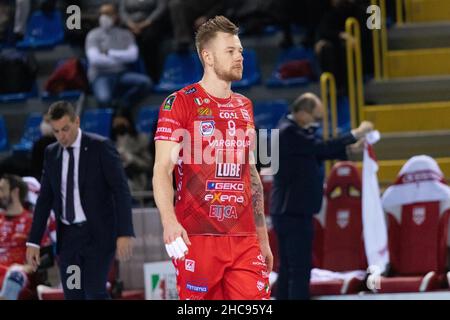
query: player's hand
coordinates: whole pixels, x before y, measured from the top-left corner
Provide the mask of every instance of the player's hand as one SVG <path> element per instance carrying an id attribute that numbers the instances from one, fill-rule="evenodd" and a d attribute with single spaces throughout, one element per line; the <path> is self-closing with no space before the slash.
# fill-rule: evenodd
<path id="1" fill-rule="evenodd" d="M 363 152 L 364 150 L 365 143 L 366 139 L 365 138 L 361 138 L 355 143 L 348 146 L 348 151 L 353 154 L 359 154 Z"/>
<path id="2" fill-rule="evenodd" d="M 33 270 L 35 272 L 40 264 L 40 248 L 35 247 L 31 246 L 27 246 L 26 253 L 26 259 L 27 263 Z"/>
<path id="3" fill-rule="evenodd" d="M 270 245 L 268 244 L 266 245 L 260 245 L 261 253 L 264 256 L 266 265 L 267 265 L 267 273 L 268 271 L 269 275 L 273 268 L 273 264 L 274 258 L 270 248 Z"/>
<path id="4" fill-rule="evenodd" d="M 191 243 L 188 236 L 186 231 L 180 223 L 176 220 L 173 220 L 164 224 L 163 225 L 164 232 L 163 236 L 164 238 L 164 242 L 166 245 L 172 245 L 176 242 L 178 238 L 182 239 L 185 245 L 191 245 Z M 188 251 L 184 252 L 186 254 L 187 252 Z M 184 258 L 183 256 L 182 259 Z"/>
<path id="5" fill-rule="evenodd" d="M 133 251 L 133 238 L 131 237 L 121 236 L 123 237 L 118 237 L 116 241 L 116 257 L 119 261 L 123 262 L 128 260 L 131 258 Z"/>
<path id="6" fill-rule="evenodd" d="M 374 129 L 374 125 L 371 122 L 367 121 L 363 121 L 358 128 L 352 131 L 356 139 L 358 140 L 362 138 L 368 133 Z"/>

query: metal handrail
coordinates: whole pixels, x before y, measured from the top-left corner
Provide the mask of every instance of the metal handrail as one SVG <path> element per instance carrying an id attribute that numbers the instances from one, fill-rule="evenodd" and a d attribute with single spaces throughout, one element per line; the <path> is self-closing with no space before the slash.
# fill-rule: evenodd
<path id="1" fill-rule="evenodd" d="M 348 18 L 346 22 L 346 32 L 349 36 L 346 41 L 346 52 L 347 60 L 348 80 L 349 98 L 351 118 L 351 125 L 353 128 L 357 126 L 357 123 L 364 119 L 363 110 L 364 101 L 363 82 L 362 57 L 361 50 L 361 39 L 359 22 L 354 18 Z"/>
<path id="2" fill-rule="evenodd" d="M 403 10 L 404 10 L 405 1 L 403 0 L 396 0 L 396 23 L 399 25 L 403 25 L 405 22 L 405 18 Z"/>
<path id="3" fill-rule="evenodd" d="M 337 104 L 336 85 L 335 78 L 333 74 L 329 72 L 325 72 L 320 76 L 321 90 L 321 97 L 324 108 L 323 127 L 323 139 L 325 140 L 329 139 L 330 135 L 329 130 L 330 129 L 329 122 L 329 109 L 331 114 L 331 125 L 332 137 L 337 137 Z M 325 161 L 325 176 L 327 177 L 331 171 L 332 161 Z"/>
<path id="4" fill-rule="evenodd" d="M 372 31 L 373 36 L 372 38 L 373 42 L 374 64 L 374 75 L 376 80 L 386 79 L 389 77 L 387 56 L 388 52 L 388 43 L 387 32 L 386 17 L 387 19 L 386 10 L 386 0 L 371 0 L 371 4 L 380 7 L 381 23 L 381 30 L 374 28 Z M 402 10 L 403 0 L 397 0 L 397 20 L 400 19 L 403 21 L 403 12 Z M 398 12 L 401 11 L 401 16 L 399 19 Z"/>

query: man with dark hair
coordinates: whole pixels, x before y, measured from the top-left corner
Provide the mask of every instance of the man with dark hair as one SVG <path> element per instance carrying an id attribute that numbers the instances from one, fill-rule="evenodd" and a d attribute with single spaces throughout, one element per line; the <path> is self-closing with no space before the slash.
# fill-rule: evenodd
<path id="1" fill-rule="evenodd" d="M 161 106 L 155 138 L 156 154 L 153 183 L 155 200 L 161 215 L 165 243 L 176 268 L 180 299 L 268 299 L 270 295 L 268 276 L 272 268 L 273 257 L 269 245 L 264 213 L 262 184 L 252 158 L 254 145 L 254 125 L 252 104 L 249 99 L 231 91 L 231 82 L 241 80 L 243 69 L 242 46 L 238 36 L 238 28 L 224 16 L 217 16 L 199 27 L 196 37 L 197 50 L 204 68 L 203 78 L 197 83 L 188 86 L 169 96 Z M 176 202 L 174 207 L 174 191 L 172 185 L 173 170 L 175 171 L 177 184 Z"/>
<path id="2" fill-rule="evenodd" d="M 338 138 L 325 141 L 317 138 L 315 132 L 323 118 L 323 106 L 319 98 L 311 93 L 305 93 L 296 99 L 291 106 L 291 113 L 281 120 L 279 124 L 279 169 L 274 178 L 272 191 L 270 212 L 278 240 L 280 261 L 276 295 L 277 299 L 309 299 L 309 286 L 312 258 L 312 249 L 313 231 L 312 218 L 313 214 L 318 213 L 321 207 L 323 191 L 323 182 L 320 169 L 323 160 L 332 159 L 346 159 L 347 146 L 352 145 L 351 149 L 355 153 L 364 141 L 364 136 L 373 129 L 372 123 L 365 121 L 356 129 Z"/>
<path id="3" fill-rule="evenodd" d="M 36 204 L 32 228 L 27 245 L 27 261 L 35 270 L 40 263 L 39 256 L 40 249 L 39 244 L 44 232 L 51 209 L 56 214 L 57 252 L 59 256 L 59 268 L 66 299 L 107 299 L 109 296 L 106 290 L 107 278 L 115 253 L 120 260 L 128 260 L 132 251 L 132 239 L 134 235 L 131 214 L 131 197 L 123 168 L 118 153 L 110 141 L 100 136 L 83 132 L 79 128 L 80 120 L 71 104 L 62 100 L 51 105 L 49 110 L 50 124 L 58 142 L 46 148 L 40 194 Z M 70 286 L 73 276 L 74 265 L 78 271 L 78 285 Z"/>
<path id="4" fill-rule="evenodd" d="M 0 222 L 0 298 L 15 300 L 19 294 L 28 284 L 28 275 L 33 271 L 25 265 L 26 240 L 31 227 L 32 219 L 32 214 L 24 208 L 26 198 L 28 189 L 26 184 L 20 177 L 15 175 L 5 174 L 0 180 L 0 211 Z"/>

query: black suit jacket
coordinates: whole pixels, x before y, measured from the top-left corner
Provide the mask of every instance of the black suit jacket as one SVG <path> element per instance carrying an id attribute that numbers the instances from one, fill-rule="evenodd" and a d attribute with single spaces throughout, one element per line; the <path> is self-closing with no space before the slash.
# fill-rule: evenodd
<path id="1" fill-rule="evenodd" d="M 131 211 L 131 196 L 120 158 L 115 148 L 109 140 L 100 136 L 83 132 L 81 141 L 78 178 L 81 204 L 87 220 L 87 225 L 94 247 L 99 250 L 114 250 L 117 237 L 122 236 L 134 236 Z M 52 208 L 55 212 L 57 223 L 57 252 L 60 249 L 62 204 L 61 191 L 62 158 L 63 148 L 57 143 L 53 143 L 46 148 L 40 194 L 36 204 L 33 222 L 28 241 L 32 243 L 39 244 L 46 228 L 48 218 Z"/>
<path id="2" fill-rule="evenodd" d="M 306 130 L 300 127 L 292 120 L 286 117 L 279 122 L 279 170 L 275 175 L 272 189 L 270 215 L 284 215 L 295 216 L 310 215 L 319 212 L 322 203 L 323 187 L 320 168 L 324 159 L 346 159 L 346 145 L 357 142 L 351 133 L 346 134 L 336 139 L 332 139 L 325 141 L 317 138 L 313 131 Z"/>

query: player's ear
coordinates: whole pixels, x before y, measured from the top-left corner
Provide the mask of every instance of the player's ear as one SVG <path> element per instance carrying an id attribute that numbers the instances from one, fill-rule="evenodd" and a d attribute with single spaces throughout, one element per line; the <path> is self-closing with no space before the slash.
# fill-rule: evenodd
<path id="1" fill-rule="evenodd" d="M 213 57 L 212 52 L 206 49 L 203 49 L 201 53 L 203 60 L 205 65 L 212 66 L 213 64 Z"/>

